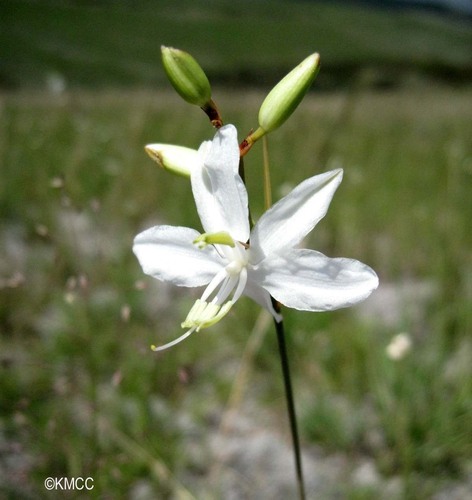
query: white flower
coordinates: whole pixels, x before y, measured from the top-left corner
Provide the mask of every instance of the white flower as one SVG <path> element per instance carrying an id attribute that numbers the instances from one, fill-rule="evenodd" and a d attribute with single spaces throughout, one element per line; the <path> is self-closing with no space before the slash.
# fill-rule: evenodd
<path id="1" fill-rule="evenodd" d="M 247 191 L 238 173 L 239 151 L 236 128 L 230 124 L 219 129 L 213 141 L 204 142 L 199 150 L 199 164 L 192 168 L 191 183 L 196 205 L 205 233 L 184 227 L 156 226 L 141 233 L 135 238 L 133 249 L 145 273 L 178 286 L 196 287 L 206 285 L 203 295 L 194 305 L 182 325 L 188 331 L 179 338 L 154 350 L 161 350 L 179 342 L 194 332 L 211 325 L 220 320 L 244 293 L 271 312 L 276 320 L 280 322 L 281 316 L 272 307 L 271 296 L 285 306 L 306 311 L 326 311 L 350 306 L 366 298 L 378 285 L 378 277 L 372 269 L 356 260 L 341 258 L 329 258 L 313 250 L 295 248 L 326 213 L 332 197 L 342 178 L 342 169 L 337 169 L 309 178 L 300 184 L 281 200 L 264 213 L 251 231 L 249 226 Z"/>
<path id="2" fill-rule="evenodd" d="M 403 359 L 408 353 L 411 350 L 412 344 L 410 337 L 407 333 L 400 333 L 395 335 L 389 344 L 386 348 L 386 352 L 388 357 L 393 360 L 397 361 Z"/>

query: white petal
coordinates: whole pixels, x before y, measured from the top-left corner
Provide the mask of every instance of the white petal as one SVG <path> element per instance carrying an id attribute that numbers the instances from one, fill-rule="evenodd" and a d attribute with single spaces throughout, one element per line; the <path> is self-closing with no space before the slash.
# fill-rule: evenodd
<path id="1" fill-rule="evenodd" d="M 203 249 L 199 249 L 192 243 L 200 234 L 196 230 L 184 227 L 162 226 L 155 226 L 137 235 L 134 241 L 133 249 L 145 273 L 163 281 L 167 281 L 179 286 L 197 287 L 209 283 L 222 267 L 223 263 L 213 246 L 208 246 Z"/>
<path id="2" fill-rule="evenodd" d="M 237 132 L 234 126 L 226 125 L 218 130 L 213 141 L 203 143 L 199 151 L 201 158 L 202 167 L 193 170 L 191 176 L 192 188 L 197 208 L 204 230 L 209 233 L 224 231 L 230 233 L 233 238 L 239 241 L 246 242 L 249 237 L 248 204 L 247 191 L 238 173 L 239 163 L 239 148 L 237 140 Z"/>
<path id="3" fill-rule="evenodd" d="M 313 228 L 326 213 L 333 195 L 342 180 L 342 169 L 337 169 L 310 178 L 301 183 L 289 194 L 264 213 L 251 232 L 251 261 L 255 264 L 271 253 L 296 246 Z"/>
<path id="4" fill-rule="evenodd" d="M 277 300 L 286 306 L 300 310 L 313 311 L 326 311 L 350 306 L 367 298 L 378 285 L 378 277 L 372 269 L 359 261 L 343 258 L 329 258 L 318 252 L 312 250 L 296 249 L 283 256 L 272 256 L 263 261 L 260 267 L 252 272 L 252 279 L 269 292 Z"/>
<path id="5" fill-rule="evenodd" d="M 269 292 L 264 289 L 258 284 L 248 279 L 244 292 L 244 295 L 247 295 L 249 297 L 262 307 L 269 311 L 277 322 L 281 322 L 283 316 L 279 314 L 274 310 Z"/>

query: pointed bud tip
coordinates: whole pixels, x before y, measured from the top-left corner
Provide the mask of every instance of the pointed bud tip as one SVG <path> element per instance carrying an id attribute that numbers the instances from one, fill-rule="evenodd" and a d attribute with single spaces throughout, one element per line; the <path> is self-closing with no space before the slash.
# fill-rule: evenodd
<path id="1" fill-rule="evenodd" d="M 164 168 L 164 166 L 161 155 L 160 154 L 152 145 L 146 145 L 144 149 L 150 158 L 154 160 L 161 168 Z"/>

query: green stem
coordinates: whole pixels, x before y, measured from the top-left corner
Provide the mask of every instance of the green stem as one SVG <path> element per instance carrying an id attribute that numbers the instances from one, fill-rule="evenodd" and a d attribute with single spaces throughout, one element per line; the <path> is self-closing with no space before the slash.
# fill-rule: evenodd
<path id="1" fill-rule="evenodd" d="M 292 387 L 287 349 L 285 339 L 285 331 L 283 321 L 278 322 L 274 320 L 277 335 L 279 351 L 281 362 L 285 391 L 292 441 L 297 481 L 299 496 L 300 500 L 305 500 L 306 498 L 303 476 L 301 452 L 294 401 L 294 397 Z M 272 300 L 274 307 L 279 313 L 281 307 L 273 298 Z"/>

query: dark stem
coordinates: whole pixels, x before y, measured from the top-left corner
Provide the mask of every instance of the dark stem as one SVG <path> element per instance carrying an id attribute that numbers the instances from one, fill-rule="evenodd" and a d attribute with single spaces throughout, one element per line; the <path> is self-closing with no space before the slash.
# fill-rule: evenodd
<path id="1" fill-rule="evenodd" d="M 243 181 L 243 182 L 246 186 L 245 176 L 244 165 L 244 161 L 243 157 L 240 157 L 239 164 L 239 169 L 238 171 L 239 175 Z M 254 226 L 254 222 L 251 213 L 250 207 L 248 205 L 248 217 L 251 230 Z M 249 241 L 245 243 L 249 243 Z"/>
<path id="2" fill-rule="evenodd" d="M 211 123 L 214 128 L 218 129 L 223 126 L 223 121 L 221 116 L 214 101 L 210 100 L 207 104 L 201 107 L 201 108 L 209 118 Z"/>
<path id="3" fill-rule="evenodd" d="M 294 401 L 287 350 L 285 340 L 285 333 L 283 321 L 278 322 L 274 320 L 277 336 L 283 376 L 289 421 L 292 439 L 294 455 L 296 474 L 299 496 L 299 500 L 306 500 L 305 489 L 303 477 L 301 454 Z M 269 201 L 270 199 L 270 180 L 267 180 L 269 175 L 267 143 L 265 143 L 264 159 L 265 163 L 265 182 L 269 189 L 265 191 L 266 203 L 268 200 L 267 192 L 269 192 Z M 248 148 L 244 153 L 240 145 L 239 174 L 245 184 L 244 161 L 243 157 Z M 272 304 L 276 312 L 280 312 L 280 303 L 271 297 Z M 254 225 L 249 209 L 249 220 L 251 229 Z"/>
<path id="4" fill-rule="evenodd" d="M 295 407 L 290 372 L 287 349 L 285 339 L 285 333 L 283 321 L 278 322 L 274 320 L 277 336 L 283 376 L 284 382 L 286 399 L 292 440 L 299 496 L 300 500 L 306 499 L 303 475 L 301 453 L 298 431 Z M 272 301 L 275 309 L 279 312 L 280 306 L 273 298 Z"/>

